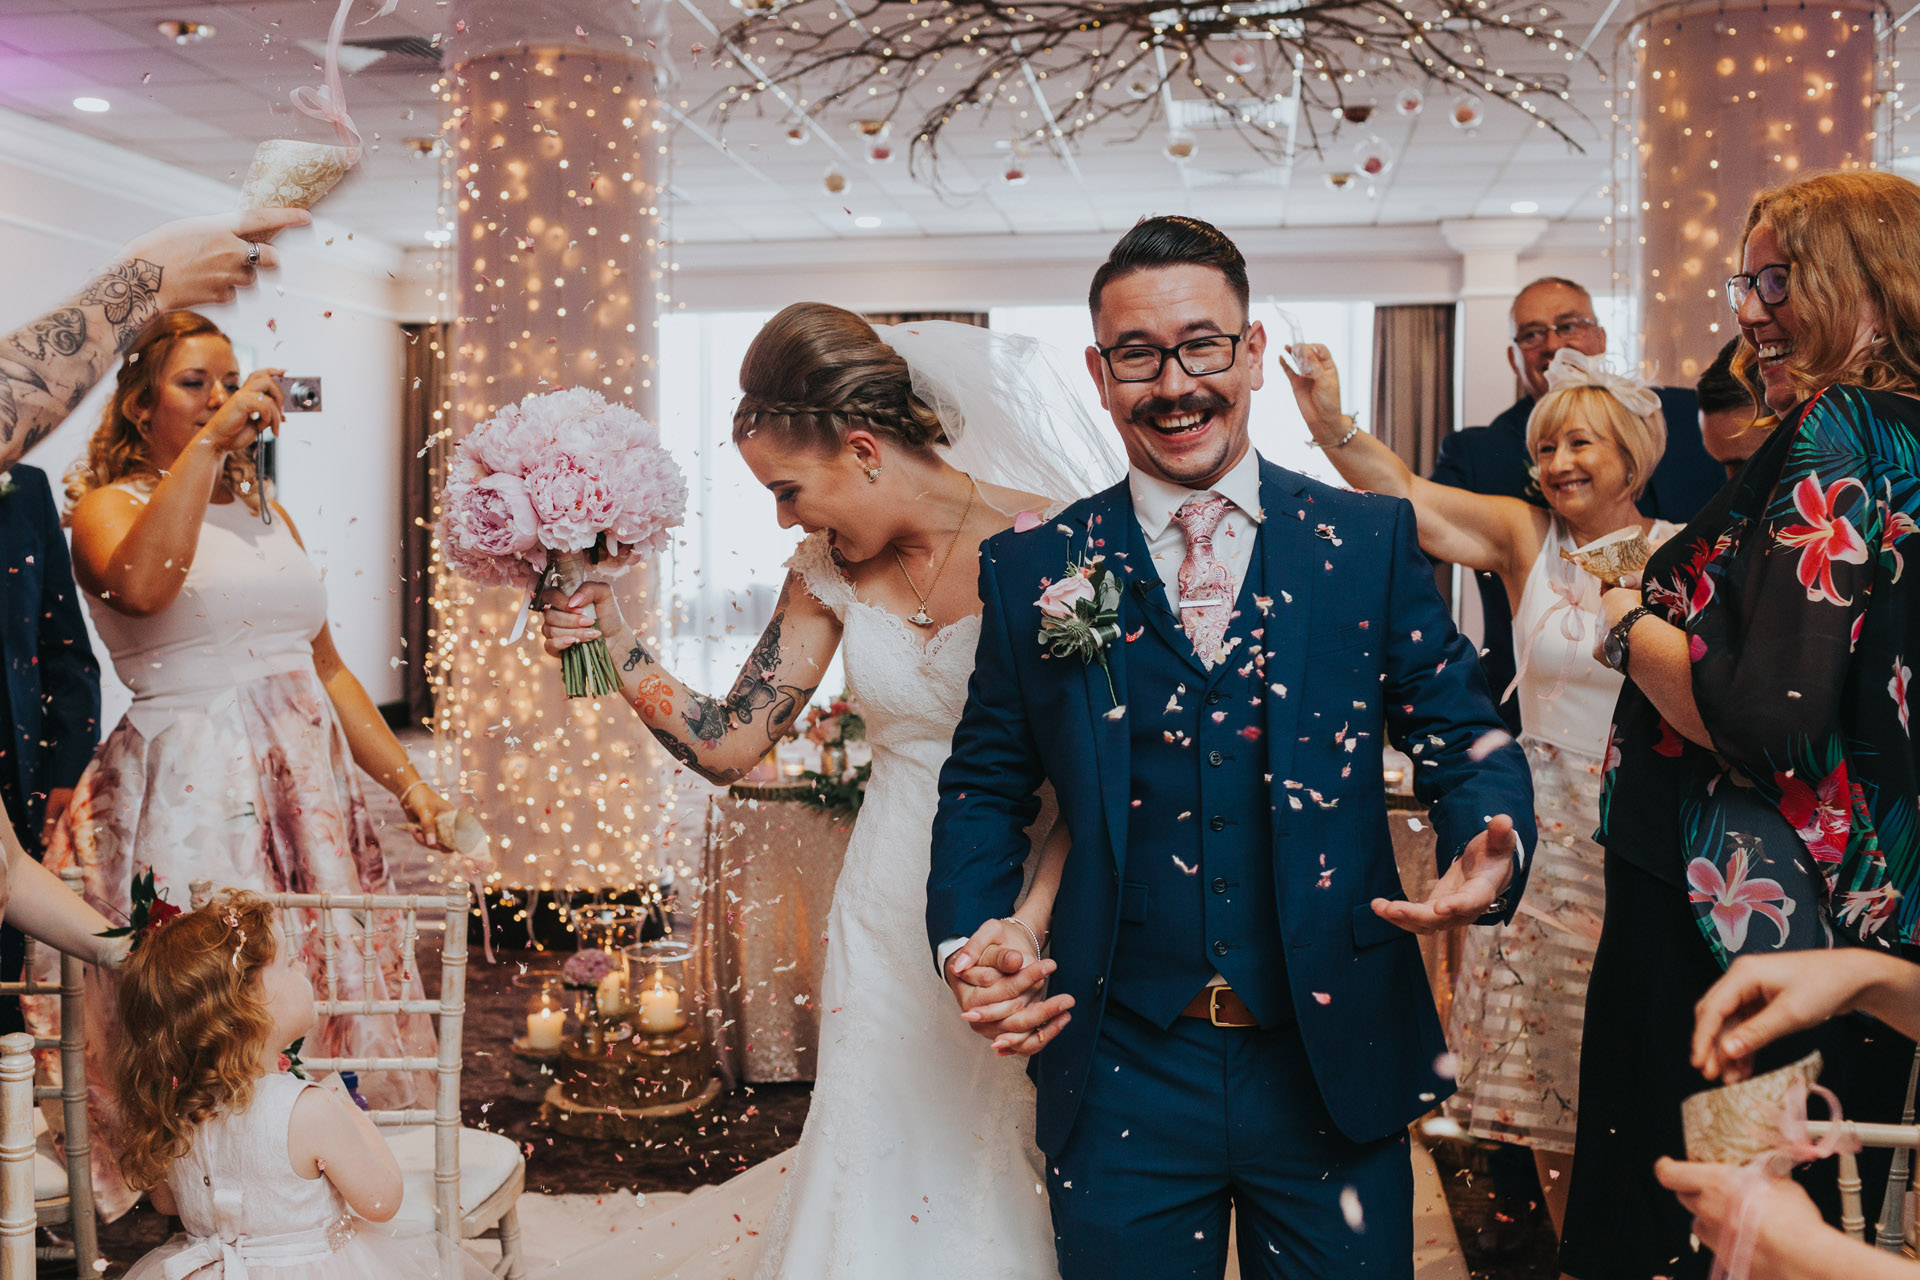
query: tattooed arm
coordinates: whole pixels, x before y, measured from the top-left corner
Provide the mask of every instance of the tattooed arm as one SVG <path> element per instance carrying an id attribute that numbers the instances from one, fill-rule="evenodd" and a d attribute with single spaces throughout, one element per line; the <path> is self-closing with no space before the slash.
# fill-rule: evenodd
<path id="1" fill-rule="evenodd" d="M 0 339 L 0 469 L 9 466 L 63 420 L 112 366 L 146 324 L 163 311 L 230 300 L 240 286 L 253 284 L 257 272 L 247 259 L 250 238 L 261 239 L 310 219 L 301 210 L 261 210 L 216 218 L 194 219 L 167 224 L 129 244 L 117 261 L 101 272 L 65 305 Z M 256 266 L 269 269 L 278 263 L 271 248 L 261 245 Z"/>
<path id="2" fill-rule="evenodd" d="M 807 705 L 840 640 L 840 622 L 789 575 L 772 616 L 730 692 L 720 700 L 701 695 L 673 676 L 626 624 L 605 583 L 587 582 L 569 599 L 556 590 L 543 595 L 547 652 L 557 655 L 572 645 L 603 634 L 621 677 L 623 693 L 658 741 L 677 759 L 707 780 L 724 784 L 745 775 L 789 729 Z M 592 605 L 598 625 L 582 611 Z"/>

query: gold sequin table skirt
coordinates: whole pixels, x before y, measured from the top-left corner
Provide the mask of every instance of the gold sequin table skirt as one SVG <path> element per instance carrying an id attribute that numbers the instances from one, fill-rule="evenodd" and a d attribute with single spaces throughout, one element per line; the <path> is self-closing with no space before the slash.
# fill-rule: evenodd
<path id="1" fill-rule="evenodd" d="M 828 912 L 853 824 L 789 796 L 790 788 L 738 785 L 709 801 L 698 909 L 694 912 L 695 974 L 702 991 L 717 1068 L 727 1084 L 813 1080 L 821 1019 L 818 997 L 825 961 Z"/>

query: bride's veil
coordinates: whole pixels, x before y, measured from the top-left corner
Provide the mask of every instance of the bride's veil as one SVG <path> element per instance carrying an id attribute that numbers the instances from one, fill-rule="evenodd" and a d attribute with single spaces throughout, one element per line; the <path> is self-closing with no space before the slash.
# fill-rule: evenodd
<path id="1" fill-rule="evenodd" d="M 1045 345 L 1033 337 L 948 321 L 917 321 L 904 324 L 875 326 L 875 333 L 904 359 L 910 369 L 913 392 L 937 413 L 948 437 L 947 461 L 980 481 L 1065 502 L 1111 487 L 1125 473 L 1125 460 L 1112 427 L 1097 426 L 1052 363 Z"/>

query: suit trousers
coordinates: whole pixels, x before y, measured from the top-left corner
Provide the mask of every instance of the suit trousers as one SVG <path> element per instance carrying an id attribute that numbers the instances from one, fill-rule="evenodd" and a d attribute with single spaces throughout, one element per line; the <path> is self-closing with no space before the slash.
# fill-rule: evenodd
<path id="1" fill-rule="evenodd" d="M 1406 1132 L 1371 1142 L 1353 1143 L 1338 1132 L 1322 1103 L 1297 1026 L 1221 1029 L 1199 1019 L 1178 1016 L 1165 1031 L 1119 1003 L 1109 1000 L 1076 1120 L 1064 1150 L 1048 1163 L 1048 1188 L 1062 1280 L 1216 1280 L 1225 1272 L 1230 1218 L 1237 1210 L 1240 1269 L 1245 1278 L 1410 1280 L 1412 1272 L 1412 1177 Z"/>

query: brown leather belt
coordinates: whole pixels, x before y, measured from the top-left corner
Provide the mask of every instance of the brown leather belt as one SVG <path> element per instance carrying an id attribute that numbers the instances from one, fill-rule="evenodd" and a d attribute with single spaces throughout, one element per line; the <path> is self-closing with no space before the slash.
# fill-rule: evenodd
<path id="1" fill-rule="evenodd" d="M 1229 986 L 1216 984 L 1206 987 L 1182 1011 L 1182 1016 L 1207 1020 L 1215 1027 L 1250 1028 L 1259 1026 L 1257 1021 L 1242 999 Z"/>

